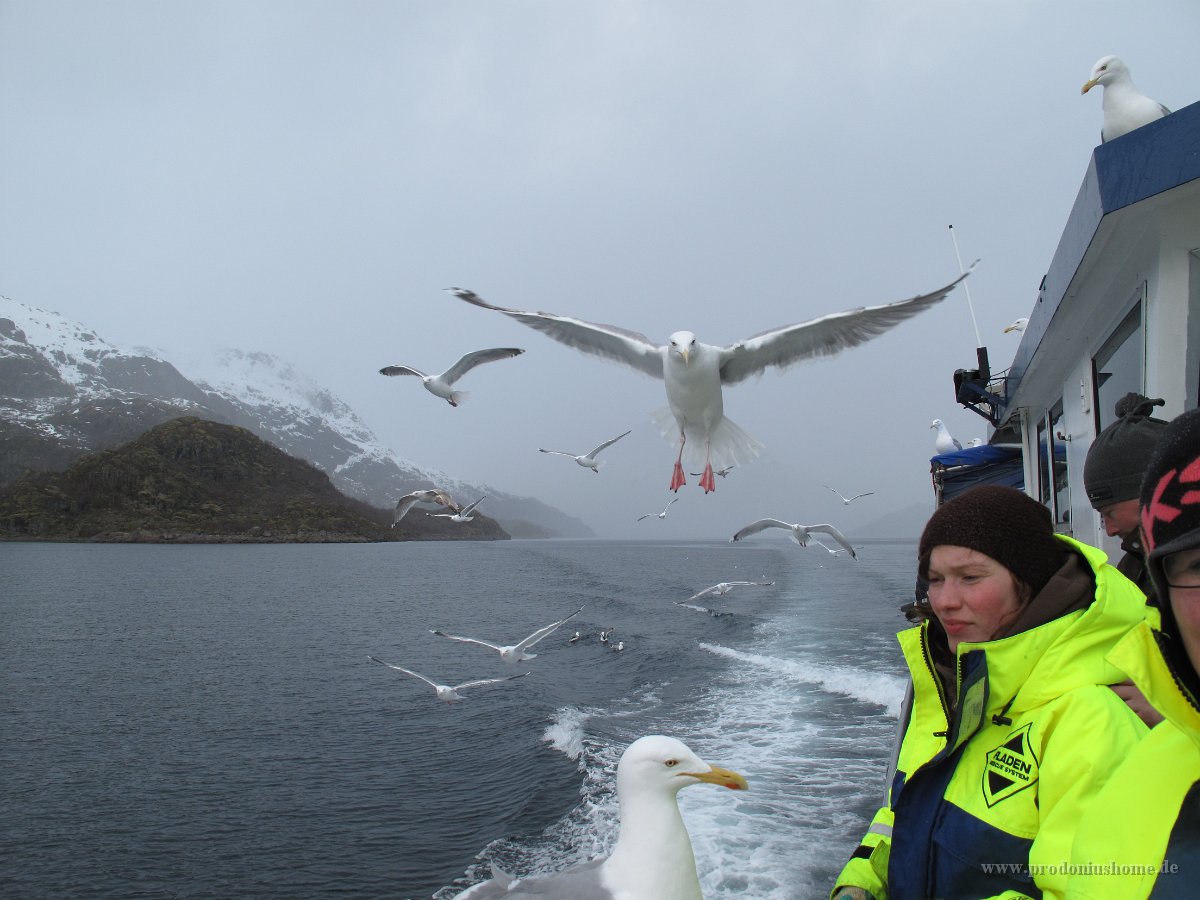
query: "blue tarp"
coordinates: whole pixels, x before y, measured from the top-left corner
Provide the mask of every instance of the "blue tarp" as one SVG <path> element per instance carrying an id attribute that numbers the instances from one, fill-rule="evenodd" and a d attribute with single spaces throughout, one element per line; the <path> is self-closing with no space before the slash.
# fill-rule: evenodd
<path id="1" fill-rule="evenodd" d="M 969 488 L 984 484 L 997 484 L 1024 489 L 1023 464 L 1020 449 L 982 445 L 931 457 L 931 472 L 938 505 L 951 499 Z"/>

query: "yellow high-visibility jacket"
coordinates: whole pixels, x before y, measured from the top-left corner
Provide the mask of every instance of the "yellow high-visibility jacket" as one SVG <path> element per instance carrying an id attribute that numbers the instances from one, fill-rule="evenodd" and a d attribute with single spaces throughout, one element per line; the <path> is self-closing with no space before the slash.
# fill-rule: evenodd
<path id="1" fill-rule="evenodd" d="M 900 633 L 899 640 L 914 683 L 912 705 L 886 807 L 882 808 L 834 887 L 859 887 L 876 899 L 1029 898 L 1061 894 L 1066 885 L 1066 864 L 1082 808 L 1147 731 L 1145 725 L 1108 686 L 1126 679 L 1124 672 L 1104 659 L 1107 653 L 1147 616 L 1144 594 L 1108 563 L 1102 550 L 1059 536 L 1085 559 L 1097 583 L 1092 604 L 1023 632 L 995 641 L 957 645 L 957 700 L 952 717 L 930 655 L 928 622 Z"/>
<path id="2" fill-rule="evenodd" d="M 1161 649 L 1162 635 L 1145 623 L 1124 638 L 1108 658 L 1127 671 L 1152 705 L 1167 718 L 1136 746 L 1085 810 L 1072 850 L 1066 897 L 1102 900 L 1139 900 L 1143 898 L 1194 898 L 1200 896 L 1200 709 L 1191 695 L 1181 689 Z"/>

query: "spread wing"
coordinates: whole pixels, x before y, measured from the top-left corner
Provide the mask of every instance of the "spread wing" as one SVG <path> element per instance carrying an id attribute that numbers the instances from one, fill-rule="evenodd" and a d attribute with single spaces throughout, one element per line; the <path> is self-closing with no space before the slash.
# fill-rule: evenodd
<path id="1" fill-rule="evenodd" d="M 410 494 L 400 498 L 396 504 L 393 517 L 392 527 L 396 526 L 419 500 L 416 495 Z"/>
<path id="2" fill-rule="evenodd" d="M 769 528 L 783 528 L 792 531 L 792 524 L 773 518 L 763 518 L 744 527 L 734 534 L 730 541 L 737 541 Z"/>
<path id="3" fill-rule="evenodd" d="M 487 495 L 485 495 L 461 510 L 458 514 L 464 517 L 470 515 L 483 500 L 487 499 Z"/>
<path id="4" fill-rule="evenodd" d="M 469 681 L 458 685 L 454 686 L 454 690 L 459 690 L 493 684 L 511 680 L 529 675 L 530 671 L 509 676 Z"/>
<path id="5" fill-rule="evenodd" d="M 644 335 L 614 326 L 591 323 L 578 319 L 542 312 L 532 312 L 506 308 L 489 304 L 472 291 L 459 288 L 447 288 L 450 293 L 471 304 L 503 313 L 559 342 L 584 352 L 626 365 L 657 378 L 663 378 L 663 348 L 650 342 Z"/>
<path id="6" fill-rule="evenodd" d="M 481 640 L 462 636 L 458 636 L 446 633 L 439 630 L 430 630 L 433 634 L 463 643 L 474 644 L 498 651 L 505 649 L 498 645 Z"/>
<path id="7" fill-rule="evenodd" d="M 804 323 L 777 328 L 753 336 L 728 347 L 719 349 L 721 380 L 723 384 L 735 384 L 760 373 L 768 366 L 786 367 L 809 358 L 834 355 L 842 350 L 862 344 L 943 300 L 957 284 L 971 273 L 969 268 L 963 275 L 936 291 L 884 305 L 854 309 L 828 315 Z"/>
<path id="8" fill-rule="evenodd" d="M 588 455 L 593 458 L 600 452 L 617 441 L 631 433 L 631 430 L 627 430 L 626 432 L 602 443 L 592 450 Z"/>
<path id="9" fill-rule="evenodd" d="M 439 685 L 427 677 L 416 672 L 399 666 L 387 663 L 380 659 L 369 655 L 368 658 L 373 661 L 423 681 L 436 689 Z"/>
<path id="10" fill-rule="evenodd" d="M 442 376 L 442 380 L 448 384 L 452 384 L 473 368 L 485 363 L 510 358 L 524 353 L 524 349 L 516 348 L 492 348 L 472 352 L 464 355 L 450 368 Z"/>
<path id="11" fill-rule="evenodd" d="M 828 524 L 817 524 L 805 526 L 807 531 L 825 533 L 831 537 L 848 552 L 851 557 L 856 559 L 857 555 L 853 547 L 840 531 L 835 526 Z"/>
<path id="12" fill-rule="evenodd" d="M 517 644 L 516 649 L 520 651 L 531 647 L 552 633 L 567 621 L 582 611 L 583 607 L 581 607 L 577 610 L 563 619 L 536 631 Z"/>
<path id="13" fill-rule="evenodd" d="M 426 373 L 412 367 L 400 365 L 392 365 L 380 369 L 380 374 L 388 376 L 413 375 L 422 378 L 427 377 Z"/>

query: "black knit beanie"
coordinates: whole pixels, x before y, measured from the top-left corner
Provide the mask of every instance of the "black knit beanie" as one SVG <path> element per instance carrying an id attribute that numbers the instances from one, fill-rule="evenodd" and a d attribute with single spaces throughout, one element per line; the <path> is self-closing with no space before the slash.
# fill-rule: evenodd
<path id="1" fill-rule="evenodd" d="M 973 488 L 944 504 L 930 518 L 921 537 L 918 550 L 918 572 L 922 578 L 927 578 L 931 551 L 938 545 L 962 546 L 980 552 L 998 562 L 1013 573 L 1016 578 L 1030 587 L 1035 597 L 1066 560 L 1066 548 L 1055 537 L 1049 510 L 1021 491 L 1010 487 L 989 485 Z"/>
<path id="2" fill-rule="evenodd" d="M 1168 597 L 1161 561 L 1165 555 L 1200 545 L 1200 410 L 1192 410 L 1177 417 L 1164 430 L 1146 470 L 1140 497 L 1143 544 L 1150 573 L 1160 597 Z"/>
<path id="3" fill-rule="evenodd" d="M 1115 411 L 1118 418 L 1098 435 L 1088 451 L 1084 466 L 1084 486 L 1091 505 L 1097 510 L 1115 503 L 1135 499 L 1139 496 L 1145 468 L 1167 422 L 1149 417 L 1154 407 L 1164 405 L 1163 399 L 1149 399 L 1137 393 L 1128 393 L 1116 403 Z"/>

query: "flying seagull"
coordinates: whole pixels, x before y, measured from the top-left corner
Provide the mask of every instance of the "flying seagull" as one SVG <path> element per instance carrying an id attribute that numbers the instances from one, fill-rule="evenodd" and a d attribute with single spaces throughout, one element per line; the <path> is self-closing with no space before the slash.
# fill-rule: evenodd
<path id="1" fill-rule="evenodd" d="M 745 790 L 749 787 L 743 775 L 702 762 L 681 740 L 652 734 L 638 739 L 627 747 L 618 763 L 616 781 L 620 821 L 616 845 L 608 859 L 591 860 L 554 873 L 516 879 L 493 866 L 493 879 L 472 887 L 458 895 L 459 900 L 487 900 L 528 897 L 609 900 L 621 898 L 671 898 L 675 900 L 701 900 L 702 895 L 688 831 L 676 803 L 679 789 L 701 783 L 714 784 L 734 790 Z"/>
<path id="2" fill-rule="evenodd" d="M 745 586 L 774 586 L 774 581 L 733 581 L 719 583 L 706 588 L 684 600 L 674 601 L 677 605 L 692 602 L 707 596 L 722 596 L 731 591 L 734 587 Z"/>
<path id="3" fill-rule="evenodd" d="M 962 445 L 960 441 L 952 436 L 942 421 L 942 420 L 935 418 L 931 423 L 929 427 L 936 430 L 935 441 L 935 449 L 936 453 L 941 454 L 953 452 L 962 449 Z"/>
<path id="4" fill-rule="evenodd" d="M 848 498 L 835 489 L 827 485 L 824 485 L 830 490 L 834 492 L 843 501 L 844 505 L 849 506 L 853 501 L 866 496 L 871 496 L 875 492 L 866 492 L 860 493 Z"/>
<path id="5" fill-rule="evenodd" d="M 370 660 L 418 679 L 433 687 L 439 700 L 448 703 L 459 701 L 464 699 L 458 692 L 465 689 L 488 685 L 511 680 L 529 675 L 529 672 L 497 678 L 470 681 L 455 685 L 440 684 L 417 672 L 384 661 L 373 656 L 367 656 Z"/>
<path id="6" fill-rule="evenodd" d="M 665 519 L 667 515 L 667 512 L 671 505 L 680 498 L 675 497 L 668 501 L 668 502 L 661 512 L 645 514 L 637 518 L 638 522 L 651 517 L 656 517 L 660 519 Z"/>
<path id="7" fill-rule="evenodd" d="M 693 455 L 703 447 L 704 469 L 699 483 L 706 493 L 716 490 L 712 465 L 722 467 L 751 460 L 762 445 L 723 415 L 723 386 L 739 383 L 771 366 L 785 368 L 806 359 L 831 355 L 866 342 L 942 300 L 971 270 L 934 292 L 888 304 L 833 313 L 804 323 L 776 328 L 724 347 L 700 343 L 691 331 L 676 331 L 665 344 L 656 344 L 640 333 L 544 312 L 525 311 L 492 305 L 472 291 L 461 288 L 445 289 L 471 304 L 503 313 L 570 347 L 623 364 L 664 381 L 669 406 L 656 417 L 665 436 L 678 435 L 679 449 L 669 488 L 675 492 L 686 483 L 682 462 L 683 451 L 690 441 Z"/>
<path id="8" fill-rule="evenodd" d="M 519 348 L 492 348 L 469 353 L 461 357 L 454 365 L 439 375 L 430 375 L 410 366 L 398 365 L 387 366 L 379 370 L 381 374 L 388 376 L 413 375 L 420 378 L 425 388 L 436 396 L 446 400 L 452 407 L 456 407 L 468 397 L 468 392 L 454 391 L 453 386 L 463 375 L 481 364 L 513 357 L 526 352 Z"/>
<path id="9" fill-rule="evenodd" d="M 851 557 L 857 559 L 857 554 L 852 546 L 837 528 L 829 524 L 821 524 L 805 525 L 789 523 L 773 518 L 764 518 L 745 526 L 733 535 L 730 542 L 736 542 L 768 528 L 780 528 L 790 530 L 793 540 L 802 547 L 806 547 L 810 537 L 810 532 L 824 533 L 830 536 L 848 552 Z"/>
<path id="10" fill-rule="evenodd" d="M 569 456 L 579 465 L 590 469 L 597 474 L 600 467 L 604 465 L 604 461 L 596 459 L 597 455 L 602 451 L 630 433 L 631 429 L 602 443 L 586 454 L 576 455 L 564 451 L 550 450 L 539 448 L 539 452 L 550 454 Z"/>
<path id="11" fill-rule="evenodd" d="M 1102 109 L 1103 119 L 1101 134 L 1102 143 L 1107 142 L 1170 114 L 1172 110 L 1141 93 L 1134 85 L 1128 68 L 1124 62 L 1115 56 L 1109 55 L 1098 60 L 1093 67 L 1089 80 L 1081 87 L 1081 95 L 1098 85 L 1103 87 Z"/>
<path id="12" fill-rule="evenodd" d="M 464 508 L 460 508 L 451 513 L 426 513 L 432 517 L 444 517 L 450 519 L 451 522 L 462 523 L 473 521 L 475 517 L 473 514 L 479 504 L 489 496 L 485 495 Z"/>
<path id="13" fill-rule="evenodd" d="M 713 471 L 713 474 L 719 477 L 724 478 L 736 467 L 733 465 L 729 465 Z M 704 473 L 692 472 L 691 475 L 699 477 Z"/>
<path id="14" fill-rule="evenodd" d="M 396 504 L 391 525 L 394 528 L 412 508 L 416 503 L 435 503 L 450 509 L 455 512 L 459 512 L 462 508 L 452 498 L 448 492 L 440 489 L 426 489 L 412 492 L 401 497 Z"/>
<path id="15" fill-rule="evenodd" d="M 567 621 L 582 611 L 583 607 L 560 620 L 542 628 L 534 632 L 515 645 L 500 645 L 473 638 L 448 634 L 439 630 L 430 630 L 433 634 L 464 643 L 479 645 L 499 652 L 501 659 L 506 663 L 510 664 L 536 658 L 536 654 L 526 652 L 534 645 L 552 633 Z"/>

